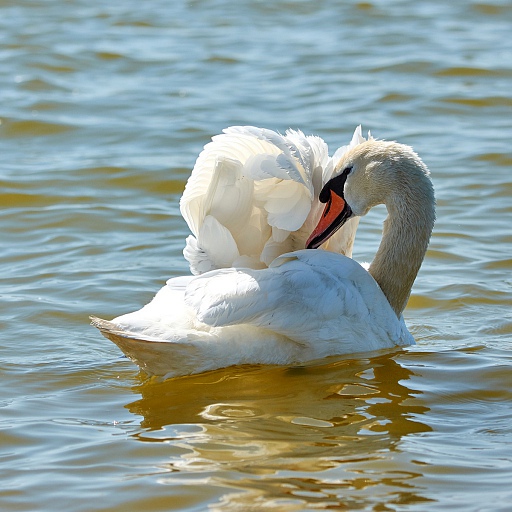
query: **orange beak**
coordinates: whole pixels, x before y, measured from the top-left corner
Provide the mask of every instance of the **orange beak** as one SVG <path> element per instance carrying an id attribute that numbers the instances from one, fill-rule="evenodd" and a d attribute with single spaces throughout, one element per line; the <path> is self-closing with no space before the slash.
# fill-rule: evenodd
<path id="1" fill-rule="evenodd" d="M 316 249 L 332 236 L 349 219 L 352 214 L 352 210 L 341 196 L 331 189 L 329 198 L 319 221 L 316 227 L 306 242 L 306 248 L 311 249 Z"/>

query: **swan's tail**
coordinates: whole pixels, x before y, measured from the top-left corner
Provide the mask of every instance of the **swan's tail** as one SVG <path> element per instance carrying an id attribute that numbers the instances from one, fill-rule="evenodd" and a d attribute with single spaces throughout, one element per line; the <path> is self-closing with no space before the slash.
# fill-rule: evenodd
<path id="1" fill-rule="evenodd" d="M 115 335 L 131 337 L 129 332 L 125 331 L 121 329 L 114 323 L 110 321 L 105 320 L 95 316 L 90 316 L 89 318 L 91 321 L 91 325 L 99 329 L 104 336 L 109 337 L 109 335 Z"/>
<path id="2" fill-rule="evenodd" d="M 194 364 L 197 360 L 197 347 L 189 342 L 166 341 L 123 330 L 115 323 L 90 315 L 91 325 L 99 329 L 102 335 L 117 345 L 120 350 L 146 373 L 151 376 L 155 375 L 167 378 L 182 375 L 197 373 L 198 368 Z"/>

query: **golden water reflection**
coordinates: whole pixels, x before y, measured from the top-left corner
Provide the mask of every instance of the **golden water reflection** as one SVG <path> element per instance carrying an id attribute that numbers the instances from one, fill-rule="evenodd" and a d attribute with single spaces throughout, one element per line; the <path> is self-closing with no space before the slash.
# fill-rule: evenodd
<path id="1" fill-rule="evenodd" d="M 414 480 L 421 475 L 421 463 L 404 462 L 400 447 L 401 440 L 406 436 L 432 431 L 420 418 L 428 409 L 421 400 L 421 392 L 412 388 L 410 381 L 413 372 L 397 362 L 400 350 L 363 358 L 292 368 L 251 367 L 222 370 L 203 375 L 161 382 L 149 381 L 136 386 L 134 391 L 142 395 L 140 399 L 127 405 L 129 410 L 143 417 L 143 430 L 135 435 L 140 441 L 165 443 L 180 449 L 162 464 L 160 483 L 174 485 L 199 484 L 224 488 L 224 492 L 214 510 L 257 510 L 264 505 L 284 510 L 298 510 L 305 506 L 316 508 L 345 507 L 353 509 L 385 496 L 389 503 L 420 502 L 426 500 L 415 487 Z"/>

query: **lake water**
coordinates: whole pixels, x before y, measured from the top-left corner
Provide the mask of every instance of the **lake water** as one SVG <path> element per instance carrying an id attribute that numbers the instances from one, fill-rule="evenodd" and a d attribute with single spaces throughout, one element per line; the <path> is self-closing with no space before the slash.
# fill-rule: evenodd
<path id="1" fill-rule="evenodd" d="M 512 511 L 512 4 L 505 0 L 370 1 L 300 0 L 253 1 L 201 0 L 99 2 L 95 0 L 1 0 L 0 5 L 0 260 L 1 268 L 0 509 L 8 511 L 218 511 L 303 510 Z M 110 318 L 143 306 L 167 278 L 188 272 L 181 253 L 188 230 L 178 211 L 178 201 L 198 153 L 211 136 L 234 124 L 250 124 L 283 131 L 290 126 L 323 137 L 332 149 L 346 143 L 358 123 L 375 136 L 412 145 L 431 169 L 438 200 L 438 219 L 427 256 L 404 316 L 418 343 L 413 348 L 346 359 L 333 358 L 300 368 L 239 367 L 162 382 L 148 379 L 89 323 L 88 314 Z M 369 261 L 379 241 L 383 209 L 361 221 L 354 258 Z"/>

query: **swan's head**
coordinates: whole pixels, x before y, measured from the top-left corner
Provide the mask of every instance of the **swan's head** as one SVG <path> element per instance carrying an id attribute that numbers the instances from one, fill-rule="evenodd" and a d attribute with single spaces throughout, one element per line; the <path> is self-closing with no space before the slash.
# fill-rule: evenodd
<path id="1" fill-rule="evenodd" d="M 372 139 L 359 144 L 343 155 L 336 166 L 332 177 L 324 186 L 318 199 L 326 205 L 319 222 L 306 243 L 307 248 L 318 248 L 352 217 L 365 215 L 373 207 L 379 204 L 386 204 L 389 210 L 390 205 L 413 200 L 417 188 L 414 182 L 418 180 L 428 182 L 428 170 L 421 160 L 410 147 L 393 142 L 379 141 Z"/>

